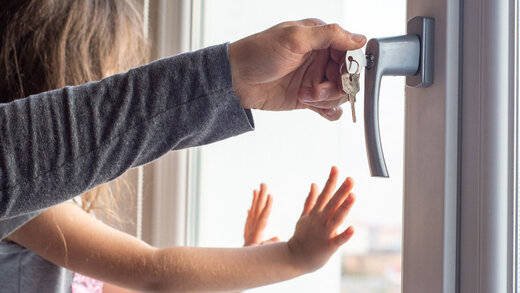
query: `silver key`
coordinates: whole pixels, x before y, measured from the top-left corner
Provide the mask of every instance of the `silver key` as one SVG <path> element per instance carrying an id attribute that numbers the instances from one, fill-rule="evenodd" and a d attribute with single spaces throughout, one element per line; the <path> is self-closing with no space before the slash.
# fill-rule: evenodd
<path id="1" fill-rule="evenodd" d="M 345 73 L 342 72 L 342 68 L 340 68 L 340 73 L 342 76 L 342 86 L 344 91 L 348 96 L 348 100 L 351 104 L 352 118 L 353 122 L 356 122 L 355 104 L 356 100 L 356 95 L 360 89 L 359 79 L 361 70 L 366 66 L 366 60 L 365 55 L 360 49 L 352 51 L 348 51 L 345 57 L 345 62 L 342 66 L 345 66 Z"/>
<path id="2" fill-rule="evenodd" d="M 348 96 L 348 101 L 350 102 L 351 106 L 352 115 L 352 119 L 355 124 L 356 120 L 356 116 L 355 109 L 356 95 L 359 91 L 360 90 L 359 79 L 360 74 L 356 74 L 346 73 L 342 75 L 342 82 L 343 90 Z"/>

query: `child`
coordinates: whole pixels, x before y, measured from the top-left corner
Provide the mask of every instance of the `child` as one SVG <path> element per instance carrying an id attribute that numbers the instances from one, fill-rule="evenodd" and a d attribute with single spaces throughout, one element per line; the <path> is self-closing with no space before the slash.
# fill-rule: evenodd
<path id="1" fill-rule="evenodd" d="M 337 179 L 337 169 L 333 167 L 321 195 L 313 184 L 292 238 L 288 241 L 252 247 L 232 249 L 176 247 L 160 249 L 154 248 L 139 240 L 107 226 L 87 213 L 100 208 L 107 209 L 106 204 L 113 201 L 113 194 L 107 186 L 101 186 L 81 196 L 80 204 L 67 202 L 42 211 L 0 221 L 0 283 L 2 292 L 69 292 L 72 287 L 72 271 L 109 283 L 135 290 L 152 291 L 217 291 L 240 290 L 286 280 L 317 269 L 323 265 L 336 250 L 353 235 L 352 227 L 339 234 L 335 231 L 347 216 L 355 198 L 350 192 L 354 183 L 348 178 L 333 195 Z M 113 73 L 126 70 L 145 61 L 147 52 L 137 8 L 130 1 L 86 0 L 54 1 L 11 1 L 5 8 L 12 22 L 2 23 L 3 32 L 1 48 L 0 91 L 2 97 L 19 98 L 50 89 L 96 80 Z M 253 202 L 246 230 L 246 245 L 258 244 L 266 213 L 259 212 L 265 199 L 266 207 L 271 207 L 264 185 Z"/>
<path id="2" fill-rule="evenodd" d="M 286 280 L 315 270 L 323 266 L 335 251 L 353 235 L 352 227 L 339 234 L 336 230 L 343 222 L 354 202 L 354 195 L 350 192 L 354 183 L 348 178 L 333 195 L 337 179 L 337 168 L 332 168 L 329 178 L 322 192 L 319 196 L 317 186 L 313 184 L 293 236 L 289 241 L 236 249 L 228 248 L 171 247 L 162 249 L 156 249 L 133 237 L 111 228 L 90 216 L 74 203 L 63 203 L 47 210 L 9 234 L 7 238 L 11 247 L 3 248 L 0 277 L 3 288 L 26 292 L 67 292 L 72 282 L 64 276 L 68 271 L 58 273 L 59 269 L 51 264 L 42 265 L 42 260 L 34 261 L 33 252 L 54 264 L 106 282 L 134 290 L 166 292 L 215 292 L 246 289 Z M 247 244 L 258 244 L 258 236 Z M 258 209 L 253 208 L 250 212 L 258 216 Z"/>

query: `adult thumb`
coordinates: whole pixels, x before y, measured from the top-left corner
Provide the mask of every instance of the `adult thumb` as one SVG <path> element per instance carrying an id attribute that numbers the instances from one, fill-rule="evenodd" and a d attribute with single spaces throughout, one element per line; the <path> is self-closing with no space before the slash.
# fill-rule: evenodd
<path id="1" fill-rule="evenodd" d="M 330 48 L 341 51 L 354 50 L 363 47 L 366 42 L 366 38 L 364 35 L 352 33 L 343 29 L 339 24 L 325 24 L 327 25 L 309 26 L 305 27 L 305 39 L 313 50 L 327 49 Z"/>

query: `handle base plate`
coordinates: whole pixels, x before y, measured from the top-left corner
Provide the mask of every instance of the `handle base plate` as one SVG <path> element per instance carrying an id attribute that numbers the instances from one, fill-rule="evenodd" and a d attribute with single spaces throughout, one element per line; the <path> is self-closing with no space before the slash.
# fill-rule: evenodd
<path id="1" fill-rule="evenodd" d="M 434 33 L 434 19 L 432 18 L 420 16 L 415 17 L 410 19 L 407 24 L 407 35 L 415 35 L 419 36 L 420 44 L 420 59 L 418 71 L 415 75 L 409 76 L 406 77 L 406 85 L 412 87 L 425 88 L 431 86 L 433 83 L 433 73 Z"/>

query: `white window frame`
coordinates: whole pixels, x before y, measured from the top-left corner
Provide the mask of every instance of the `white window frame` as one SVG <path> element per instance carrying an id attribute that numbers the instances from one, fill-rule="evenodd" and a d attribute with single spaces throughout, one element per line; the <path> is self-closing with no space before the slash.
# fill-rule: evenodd
<path id="1" fill-rule="evenodd" d="M 151 206 L 151 213 L 143 216 L 147 219 L 151 219 L 151 244 L 157 247 L 178 246 L 187 245 L 190 237 L 189 218 L 189 210 L 191 205 L 188 197 L 189 191 L 189 172 L 190 150 L 180 150 L 178 151 L 170 152 L 153 163 L 153 174 Z M 192 13 L 193 9 L 191 0 L 150 0 L 150 15 L 149 19 L 152 53 L 152 58 L 157 59 L 170 56 L 189 51 L 192 49 L 191 35 L 193 18 Z"/>
<path id="2" fill-rule="evenodd" d="M 515 118 L 516 42 L 516 0 L 436 1 L 410 0 L 408 4 L 408 16 L 424 15 L 435 17 L 435 83 L 431 89 L 408 89 L 406 99 L 404 232 L 403 251 L 403 292 L 448 292 L 475 293 L 514 292 L 515 284 L 516 241 L 515 226 L 516 215 L 515 188 Z"/>
<path id="3" fill-rule="evenodd" d="M 415 16 L 426 16 L 435 18 L 434 63 L 434 84 L 428 88 L 407 88 L 405 108 L 405 142 L 403 232 L 402 292 L 409 293 L 421 292 L 444 293 L 457 292 L 457 239 L 458 205 L 458 183 L 459 91 L 459 39 L 460 5 L 459 1 L 438 1 L 409 0 L 407 6 L 407 15 L 409 19 Z"/>
<path id="4" fill-rule="evenodd" d="M 464 49 L 463 60 L 462 129 L 461 192 L 460 293 L 515 292 L 516 235 L 515 230 L 516 211 L 515 206 L 515 138 L 516 64 L 516 0 L 478 0 L 464 2 L 464 32 L 462 44 Z"/>
<path id="5" fill-rule="evenodd" d="M 435 53 L 435 83 L 431 89 L 408 89 L 406 99 L 404 232 L 403 251 L 403 292 L 453 292 L 470 293 L 514 292 L 516 254 L 515 150 L 516 52 L 516 1 L 505 0 L 449 1 L 425 1 L 413 0 L 408 2 L 408 16 L 425 15 L 436 18 Z"/>

